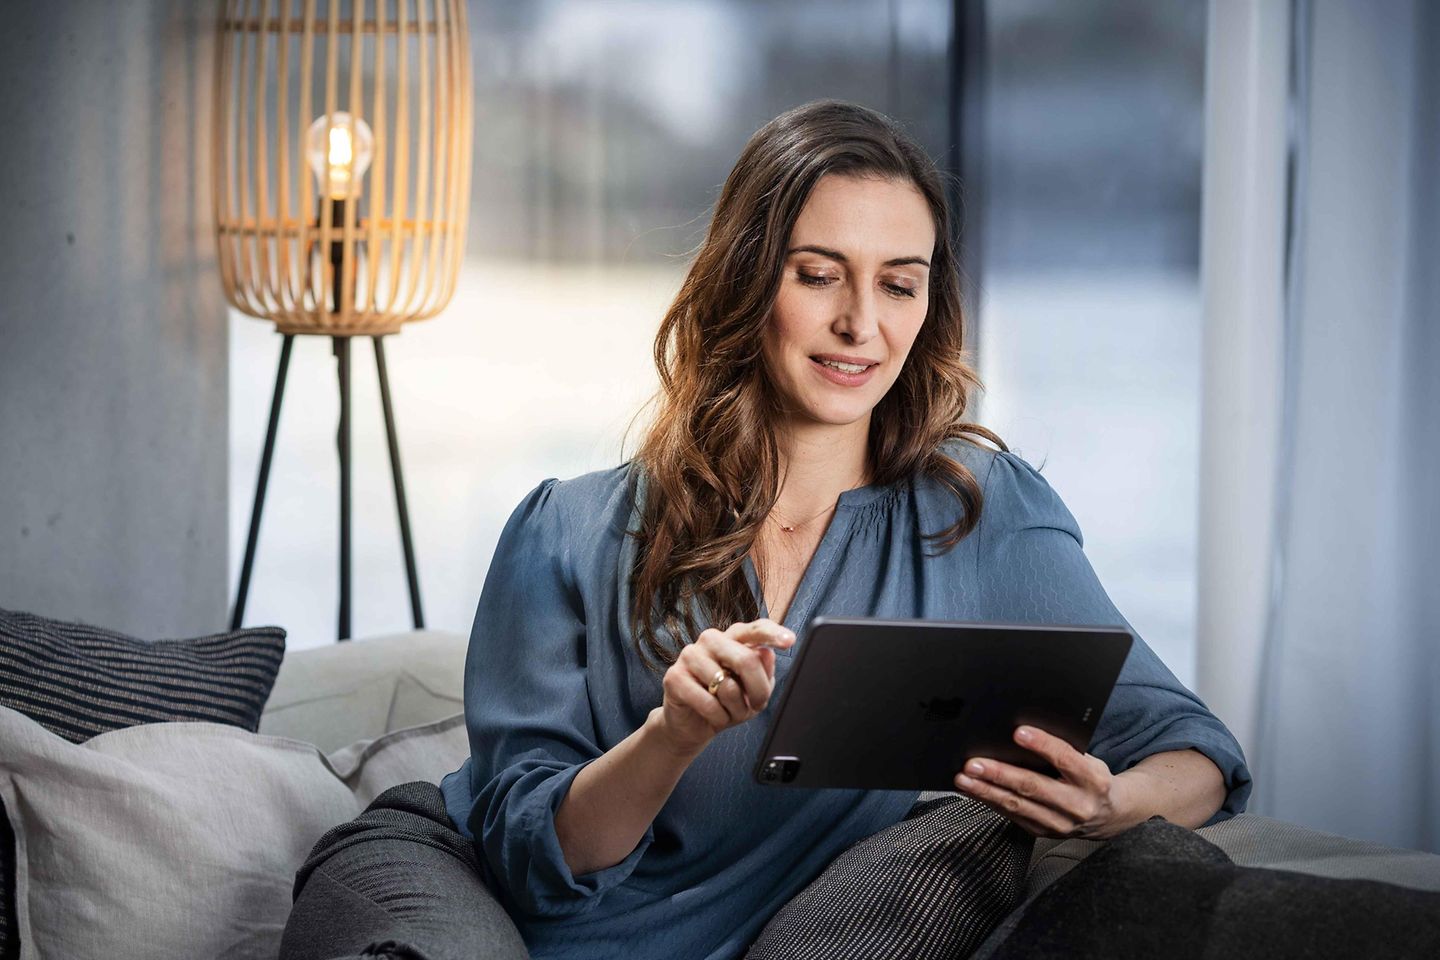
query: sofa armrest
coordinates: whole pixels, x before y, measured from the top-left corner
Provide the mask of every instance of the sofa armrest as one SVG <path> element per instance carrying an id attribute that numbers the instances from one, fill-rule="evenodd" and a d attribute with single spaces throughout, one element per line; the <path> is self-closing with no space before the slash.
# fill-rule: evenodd
<path id="1" fill-rule="evenodd" d="M 1440 855 L 1386 846 L 1314 830 L 1281 820 L 1244 813 L 1217 824 L 1199 829 L 1195 832 L 1224 851 L 1239 866 L 1287 870 L 1339 879 L 1365 879 L 1440 892 Z M 1059 878 L 1102 845 L 1100 841 L 1074 840 L 1056 841 L 1039 840 L 1032 857 L 1027 897 L 1032 897 Z"/>
<path id="2" fill-rule="evenodd" d="M 309 742 L 327 754 L 360 740 L 374 739 L 390 731 L 432 722 L 463 711 L 463 679 L 467 637 L 447 631 L 414 631 L 293 651 L 286 655 L 261 719 L 259 732 Z"/>
<path id="3" fill-rule="evenodd" d="M 1440 855 L 1414 850 L 1395 848 L 1306 828 L 1286 821 L 1260 816 L 1245 814 L 1197 831 L 1201 836 L 1220 847 L 1238 865 L 1288 870 L 1338 879 L 1365 879 L 1391 883 L 1422 890 L 1440 891 Z"/>

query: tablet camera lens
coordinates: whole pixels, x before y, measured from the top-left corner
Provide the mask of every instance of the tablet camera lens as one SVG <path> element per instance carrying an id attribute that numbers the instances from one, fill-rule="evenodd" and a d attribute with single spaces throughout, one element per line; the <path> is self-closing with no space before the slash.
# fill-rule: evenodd
<path id="1" fill-rule="evenodd" d="M 766 761 L 761 772 L 761 781 L 769 783 L 789 783 L 795 780 L 799 770 L 800 762 L 796 757 L 772 757 Z"/>

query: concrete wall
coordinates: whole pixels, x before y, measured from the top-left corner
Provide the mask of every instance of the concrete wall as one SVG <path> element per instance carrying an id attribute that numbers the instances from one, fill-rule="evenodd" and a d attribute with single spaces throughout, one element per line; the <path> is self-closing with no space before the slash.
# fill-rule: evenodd
<path id="1" fill-rule="evenodd" d="M 227 315 L 213 258 L 208 171 L 214 4 L 173 0 L 130 0 L 126 3 L 49 0 L 9 5 L 0 39 L 0 606 L 89 621 L 152 637 L 221 630 L 227 618 Z"/>

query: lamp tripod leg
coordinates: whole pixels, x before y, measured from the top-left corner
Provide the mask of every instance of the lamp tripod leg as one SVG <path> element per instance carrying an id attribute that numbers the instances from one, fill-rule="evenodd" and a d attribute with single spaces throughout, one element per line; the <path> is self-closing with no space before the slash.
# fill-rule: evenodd
<path id="1" fill-rule="evenodd" d="M 340 410 L 337 443 L 340 465 L 340 512 L 339 603 L 337 640 L 344 641 L 351 638 L 351 468 L 350 443 L 350 336 L 335 336 L 332 342 L 337 361 L 340 395 Z"/>
<path id="2" fill-rule="evenodd" d="M 396 499 L 412 612 L 412 617 L 415 629 L 424 629 L 424 624 L 406 495 L 403 480 L 395 421 L 389 386 L 382 336 L 374 336 L 373 342 Z"/>
<path id="3" fill-rule="evenodd" d="M 231 620 L 231 630 L 239 629 L 242 624 L 256 549 L 261 518 L 278 426 L 279 417 L 293 343 L 294 334 L 284 334 L 275 383 L 266 435 L 262 455 L 241 573 Z"/>

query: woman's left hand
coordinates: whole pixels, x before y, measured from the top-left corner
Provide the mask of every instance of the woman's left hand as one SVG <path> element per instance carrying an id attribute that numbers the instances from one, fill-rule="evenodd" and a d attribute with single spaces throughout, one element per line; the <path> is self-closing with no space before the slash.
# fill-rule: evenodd
<path id="1" fill-rule="evenodd" d="M 1059 779 L 988 758 L 971 758 L 954 780 L 961 793 L 980 800 L 1028 832 L 1038 837 L 1103 839 L 1116 835 L 1139 821 L 1127 806 L 1125 777 L 1113 775 L 1101 759 L 1077 751 L 1066 742 L 1034 727 L 1022 726 L 1015 729 L 1014 742 L 1046 759 L 1060 773 Z"/>

